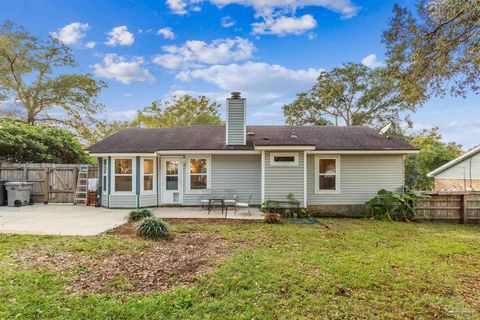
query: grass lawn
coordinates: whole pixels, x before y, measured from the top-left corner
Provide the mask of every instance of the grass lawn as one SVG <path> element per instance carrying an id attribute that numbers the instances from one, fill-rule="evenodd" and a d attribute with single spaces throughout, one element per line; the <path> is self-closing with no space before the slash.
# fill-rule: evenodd
<path id="1" fill-rule="evenodd" d="M 73 278 L 90 271 L 73 268 L 59 272 L 47 267 L 43 268 L 22 265 L 18 253 L 47 250 L 52 254 L 73 254 L 99 261 L 116 254 L 148 250 L 153 243 L 118 234 L 112 234 L 88 238 L 72 237 L 0 235 L 0 319 L 290 319 L 308 318 L 315 319 L 480 319 L 480 227 L 442 224 L 415 224 L 382 222 L 367 220 L 345 220 L 325 219 L 319 224 L 309 225 L 244 223 L 210 224 L 187 221 L 174 225 L 176 235 L 201 232 L 215 235 L 228 243 L 230 249 L 215 265 L 189 285 L 176 285 L 160 292 L 140 293 L 122 290 L 122 286 L 105 293 L 74 294 L 67 290 Z"/>

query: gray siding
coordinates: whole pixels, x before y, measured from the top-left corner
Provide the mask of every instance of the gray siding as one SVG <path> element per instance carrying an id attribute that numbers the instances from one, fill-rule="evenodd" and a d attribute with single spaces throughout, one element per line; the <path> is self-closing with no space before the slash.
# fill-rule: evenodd
<path id="1" fill-rule="evenodd" d="M 435 176 L 435 178 L 446 179 L 480 179 L 480 152 L 474 155 L 451 167 L 442 172 Z M 471 177 L 469 176 L 471 171 Z"/>
<path id="2" fill-rule="evenodd" d="M 245 117 L 246 99 L 227 99 L 227 145 L 245 145 L 245 129 L 246 121 Z"/>
<path id="3" fill-rule="evenodd" d="M 304 151 L 298 151 L 298 166 L 270 166 L 270 152 L 265 152 L 265 200 L 287 201 L 287 196 L 289 193 L 293 193 L 296 199 L 300 201 L 302 206 L 304 201 Z M 280 153 L 286 151 L 272 151 L 272 153 Z M 292 153 L 289 150 L 288 153 Z"/>
<path id="4" fill-rule="evenodd" d="M 198 205 L 198 198 L 203 195 L 217 195 L 223 197 L 226 189 L 232 189 L 237 196 L 240 202 L 247 202 L 250 194 L 254 194 L 251 204 L 258 205 L 261 201 L 261 160 L 260 155 L 211 155 L 211 190 L 206 190 L 200 194 L 188 194 L 184 187 L 183 205 Z M 186 188 L 186 180 L 187 176 L 186 171 L 184 173 L 184 185 Z M 187 170 L 186 164 L 184 170 Z"/>
<path id="5" fill-rule="evenodd" d="M 108 194 L 106 193 L 102 193 L 102 198 L 101 205 L 104 207 L 108 207 Z"/>
<path id="6" fill-rule="evenodd" d="M 157 205 L 157 195 L 155 194 L 140 194 L 140 207 L 152 207 Z"/>
<path id="7" fill-rule="evenodd" d="M 137 206 L 137 197 L 135 194 L 129 195 L 117 195 L 111 194 L 110 197 L 110 208 L 136 208 Z"/>
<path id="8" fill-rule="evenodd" d="M 315 194 L 315 155 L 307 155 L 307 205 L 349 205 L 364 204 L 364 202 L 375 196 L 378 190 L 384 188 L 391 191 L 399 192 L 403 192 L 404 180 L 403 155 L 341 155 L 340 160 L 340 194 Z"/>

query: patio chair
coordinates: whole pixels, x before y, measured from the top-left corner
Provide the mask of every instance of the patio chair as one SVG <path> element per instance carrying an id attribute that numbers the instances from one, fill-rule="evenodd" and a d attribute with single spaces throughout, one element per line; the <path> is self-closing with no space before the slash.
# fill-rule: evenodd
<path id="1" fill-rule="evenodd" d="M 198 198 L 198 202 L 201 209 L 208 208 L 209 204 L 209 199 L 205 199 L 203 196 L 201 196 Z"/>
<path id="2" fill-rule="evenodd" d="M 235 190 L 231 189 L 226 189 L 224 192 L 224 205 L 227 206 L 235 206 L 235 205 L 237 202 L 237 196 Z"/>
<path id="3" fill-rule="evenodd" d="M 251 206 L 251 202 L 254 197 L 254 195 L 253 193 L 249 195 L 248 202 L 244 203 L 240 202 L 236 202 L 235 205 L 235 209 L 234 214 L 236 214 L 238 209 L 247 209 L 249 214 L 251 215 L 251 211 L 250 210 Z"/>

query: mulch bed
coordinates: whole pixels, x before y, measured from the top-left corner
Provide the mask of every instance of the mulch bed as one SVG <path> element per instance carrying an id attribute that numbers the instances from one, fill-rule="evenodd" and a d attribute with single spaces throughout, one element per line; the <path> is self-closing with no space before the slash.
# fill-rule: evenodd
<path id="1" fill-rule="evenodd" d="M 217 234 L 200 232 L 176 233 L 169 239 L 149 242 L 145 248 L 133 250 L 132 249 L 112 250 L 106 254 L 89 256 L 79 253 L 66 252 L 54 253 L 48 247 L 32 250 L 24 250 L 16 254 L 16 258 L 20 261 L 23 266 L 31 268 L 45 268 L 62 273 L 77 271 L 66 288 L 71 293 L 76 294 L 99 293 L 127 293 L 144 294 L 167 290 L 174 286 L 191 284 L 195 282 L 199 275 L 206 273 L 214 266 L 227 257 L 230 252 L 228 242 Z M 133 224 L 126 224 L 108 232 L 135 239 Z"/>

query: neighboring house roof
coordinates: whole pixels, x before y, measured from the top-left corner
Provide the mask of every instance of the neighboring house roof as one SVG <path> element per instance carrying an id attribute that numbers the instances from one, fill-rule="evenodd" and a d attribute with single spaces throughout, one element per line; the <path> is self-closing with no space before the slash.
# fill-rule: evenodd
<path id="1" fill-rule="evenodd" d="M 284 126 L 247 126 L 247 142 L 245 146 L 225 146 L 225 126 L 186 126 L 184 127 L 160 128 L 151 129 L 139 128 L 123 129 L 87 148 L 90 153 L 151 153 L 161 150 L 253 150 L 257 147 L 274 146 L 310 146 L 318 150 L 416 150 L 410 144 L 379 134 L 375 129 L 366 127 L 306 126 L 302 127 Z"/>
<path id="2" fill-rule="evenodd" d="M 478 145 L 460 156 L 443 165 L 427 174 L 428 177 L 433 177 L 450 168 L 466 159 L 470 158 L 471 157 L 480 152 L 480 145 Z"/>

